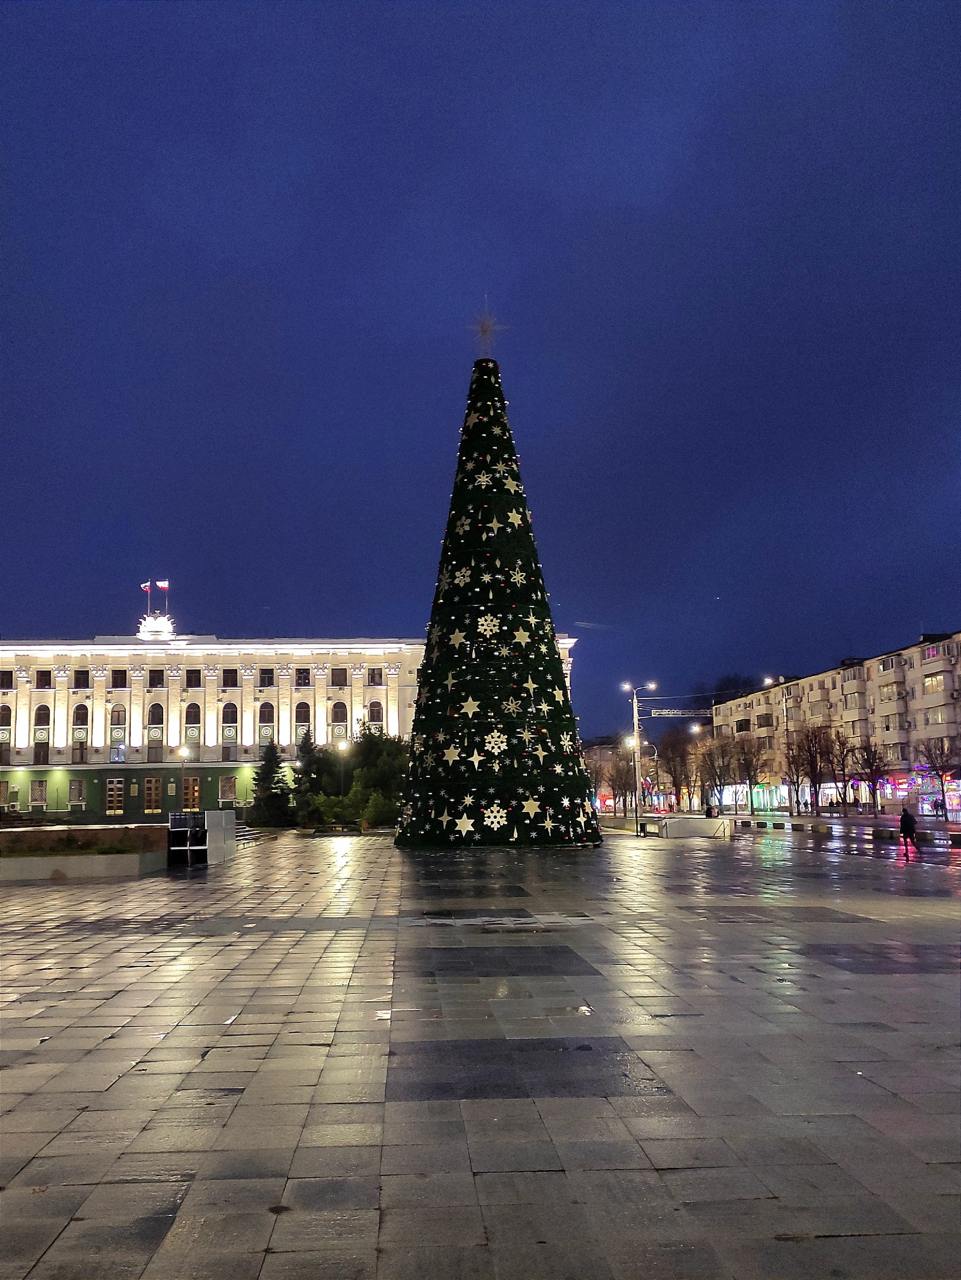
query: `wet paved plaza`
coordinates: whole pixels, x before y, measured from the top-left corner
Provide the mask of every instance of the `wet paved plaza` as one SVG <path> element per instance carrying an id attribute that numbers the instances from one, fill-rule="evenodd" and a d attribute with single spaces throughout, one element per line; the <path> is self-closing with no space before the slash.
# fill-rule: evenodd
<path id="1" fill-rule="evenodd" d="M 743 837 L 734 845 L 609 837 L 600 851 L 579 854 L 485 851 L 430 857 L 398 853 L 386 838 L 310 838 L 288 833 L 205 875 L 110 885 L 7 887 L 3 906 L 3 1235 L 0 1280 L 462 1280 L 797 1280 L 957 1280 L 961 1250 L 959 1095 L 959 868 L 848 856 L 802 839 Z"/>

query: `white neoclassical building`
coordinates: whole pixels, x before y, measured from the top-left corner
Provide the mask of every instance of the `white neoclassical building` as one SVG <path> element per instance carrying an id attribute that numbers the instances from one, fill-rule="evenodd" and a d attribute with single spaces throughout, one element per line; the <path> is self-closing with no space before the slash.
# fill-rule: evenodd
<path id="1" fill-rule="evenodd" d="M 284 757 L 292 759 L 306 730 L 320 746 L 350 740 L 365 727 L 405 738 L 411 731 L 423 642 L 409 639 L 221 639 L 212 635 L 178 635 L 168 614 L 148 613 L 133 636 L 97 636 L 91 641 L 0 641 L 0 810 L 56 813 L 81 810 L 116 818 L 156 817 L 176 808 L 193 809 L 245 801 L 254 768 L 266 743 L 274 740 Z M 572 638 L 558 637 L 568 679 Z"/>

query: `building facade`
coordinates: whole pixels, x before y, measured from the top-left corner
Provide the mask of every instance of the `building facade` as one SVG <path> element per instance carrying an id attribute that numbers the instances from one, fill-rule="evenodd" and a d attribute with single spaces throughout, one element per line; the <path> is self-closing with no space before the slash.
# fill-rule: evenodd
<path id="1" fill-rule="evenodd" d="M 875 741 L 883 751 L 890 770 L 880 789 L 883 800 L 914 802 L 922 812 L 929 812 L 941 790 L 918 758 L 918 745 L 935 738 L 961 743 L 961 632 L 922 635 L 916 643 L 862 660 L 849 660 L 837 667 L 796 679 L 777 681 L 755 691 L 715 705 L 712 712 L 715 736 L 753 734 L 764 748 L 766 778 L 757 800 L 761 808 L 786 805 L 786 748 L 792 734 L 807 725 L 842 731 L 852 742 Z M 961 810 L 961 784 L 956 777 L 948 783 L 949 808 Z M 824 788 L 824 799 L 830 799 L 831 786 Z"/>
<path id="2" fill-rule="evenodd" d="M 91 641 L 0 641 L 0 811 L 8 820 L 20 815 L 96 817 L 119 821 L 166 821 L 168 813 L 248 804 L 255 768 L 265 745 L 273 740 L 286 760 L 294 760 L 297 744 L 308 729 L 318 746 L 350 741 L 364 726 L 399 737 L 410 735 L 423 642 L 403 639 L 314 640 L 310 639 L 223 640 L 211 635 L 177 635 L 170 617 L 149 613 L 135 636 L 100 636 Z M 572 638 L 558 637 L 568 679 Z"/>

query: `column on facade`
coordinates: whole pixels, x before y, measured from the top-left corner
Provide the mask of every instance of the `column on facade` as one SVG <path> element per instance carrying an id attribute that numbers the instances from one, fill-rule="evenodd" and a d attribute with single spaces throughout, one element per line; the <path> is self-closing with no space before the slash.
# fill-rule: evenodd
<path id="1" fill-rule="evenodd" d="M 363 663 L 355 663 L 350 666 L 350 703 L 348 711 L 348 722 L 352 736 L 357 736 L 360 731 L 360 727 L 366 716 L 364 680 L 367 665 Z"/>
<path id="2" fill-rule="evenodd" d="M 30 674 L 28 667 L 18 666 L 16 670 L 16 682 L 17 686 L 15 716 L 15 749 L 24 750 L 29 746 L 30 740 L 31 717 Z"/>
<path id="3" fill-rule="evenodd" d="M 63 751 L 68 746 L 69 726 L 69 695 L 68 682 L 70 667 L 66 665 L 59 665 L 54 668 L 54 702 L 52 720 L 52 747 L 58 751 Z"/>
<path id="4" fill-rule="evenodd" d="M 329 739 L 327 698 L 328 694 L 328 682 L 329 664 L 323 663 L 313 665 L 314 691 L 314 720 L 313 737 L 316 745 L 326 745 Z"/>
<path id="5" fill-rule="evenodd" d="M 291 665 L 283 664 L 276 669 L 276 678 L 278 686 L 278 705 L 276 709 L 278 744 L 281 748 L 289 747 L 292 741 L 291 675 Z"/>
<path id="6" fill-rule="evenodd" d="M 171 748 L 178 748 L 183 740 L 181 731 L 183 711 L 181 703 L 182 679 L 182 670 L 180 666 L 176 665 L 167 669 L 165 680 L 167 687 L 167 745 Z"/>
<path id="7" fill-rule="evenodd" d="M 401 667 L 401 663 L 387 663 L 384 668 L 386 680 L 386 718 L 385 731 L 392 736 L 400 736 L 400 714 L 399 701 L 400 697 L 399 678 Z"/>
<path id="8" fill-rule="evenodd" d="M 249 664 L 240 666 L 241 686 L 240 694 L 241 742 L 243 747 L 248 748 L 257 745 L 257 733 L 254 683 L 256 668 Z"/>
<path id="9" fill-rule="evenodd" d="M 90 746 L 92 751 L 103 751 L 107 741 L 106 684 L 108 669 L 106 665 L 95 665 L 91 667 L 92 691 L 92 702 L 90 736 Z"/>
<path id="10" fill-rule="evenodd" d="M 217 748 L 219 739 L 219 666 L 207 664 L 203 667 L 204 681 L 204 745 L 209 748 Z"/>
<path id="11" fill-rule="evenodd" d="M 145 699 L 144 676 L 144 667 L 140 665 L 135 665 L 128 668 L 128 681 L 130 688 L 129 730 L 129 744 L 132 749 L 141 750 L 144 744 L 144 709 Z"/>

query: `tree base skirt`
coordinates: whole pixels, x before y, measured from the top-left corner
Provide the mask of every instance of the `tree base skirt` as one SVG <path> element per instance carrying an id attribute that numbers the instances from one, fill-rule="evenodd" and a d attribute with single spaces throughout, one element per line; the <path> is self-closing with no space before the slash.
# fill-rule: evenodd
<path id="1" fill-rule="evenodd" d="M 586 841 L 563 843 L 540 841 L 488 841 L 477 844 L 470 844 L 462 841 L 442 843 L 434 841 L 420 841 L 397 836 L 394 843 L 397 848 L 409 851 L 446 853 L 453 850 L 474 853 L 489 850 L 503 850 L 507 849 L 553 851 L 580 851 L 596 849 L 602 844 L 602 836 L 593 841 Z"/>

